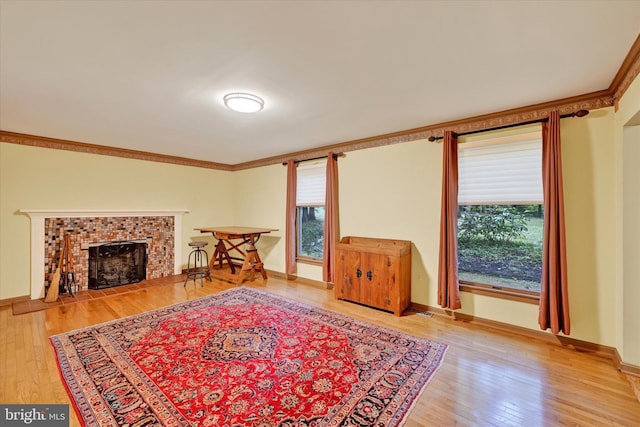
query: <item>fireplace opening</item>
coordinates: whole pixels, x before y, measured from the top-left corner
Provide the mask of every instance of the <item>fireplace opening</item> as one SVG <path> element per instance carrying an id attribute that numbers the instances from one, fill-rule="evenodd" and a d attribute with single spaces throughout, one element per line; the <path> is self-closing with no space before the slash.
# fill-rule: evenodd
<path id="1" fill-rule="evenodd" d="M 147 244 L 146 240 L 137 240 L 135 241 L 123 241 L 103 243 L 89 246 L 89 276 L 88 285 L 89 289 L 101 289 L 139 282 L 146 279 L 147 255 Z"/>

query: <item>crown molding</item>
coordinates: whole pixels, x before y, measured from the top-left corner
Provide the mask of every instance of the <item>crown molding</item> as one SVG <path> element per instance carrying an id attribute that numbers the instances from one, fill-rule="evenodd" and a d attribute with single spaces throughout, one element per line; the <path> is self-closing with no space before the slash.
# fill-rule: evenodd
<path id="1" fill-rule="evenodd" d="M 612 106 L 616 107 L 618 102 L 640 72 L 640 33 L 608 88 L 600 91 L 497 112 L 466 118 L 375 136 L 345 142 L 232 165 L 125 149 L 17 133 L 0 130 L 0 141 L 9 143 L 111 156 L 228 171 L 236 171 L 282 163 L 291 159 L 300 161 L 310 158 L 325 156 L 329 151 L 338 152 L 346 152 L 419 140 L 425 140 L 432 136 L 441 136 L 445 130 L 451 130 L 457 133 L 476 131 L 537 120 L 547 117 L 551 110 L 557 110 L 562 114 L 567 114 L 582 110 L 592 110 Z"/>
<path id="2" fill-rule="evenodd" d="M 346 152 L 419 140 L 425 140 L 432 136 L 441 136 L 445 130 L 451 130 L 457 133 L 476 131 L 527 122 L 548 117 L 550 111 L 557 110 L 562 114 L 567 114 L 582 110 L 591 110 L 613 106 L 615 101 L 607 89 L 596 92 L 528 106 L 462 119 L 386 134 L 320 147 L 316 149 L 300 151 L 284 155 L 272 157 L 234 165 L 233 170 L 241 170 L 285 162 L 292 159 L 297 161 L 315 157 L 326 156 L 329 151 L 338 152 Z"/>
<path id="3" fill-rule="evenodd" d="M 613 80 L 608 90 L 614 98 L 616 105 L 634 80 L 640 73 L 640 34 L 639 34 Z"/>
<path id="4" fill-rule="evenodd" d="M 225 164 L 199 160 L 140 151 L 72 141 L 0 130 L 0 142 L 3 142 L 35 147 L 64 150 L 89 154 L 103 155 L 108 156 L 165 163 L 184 166 L 189 166 L 212 169 L 226 170 L 231 171 L 233 166 Z"/>

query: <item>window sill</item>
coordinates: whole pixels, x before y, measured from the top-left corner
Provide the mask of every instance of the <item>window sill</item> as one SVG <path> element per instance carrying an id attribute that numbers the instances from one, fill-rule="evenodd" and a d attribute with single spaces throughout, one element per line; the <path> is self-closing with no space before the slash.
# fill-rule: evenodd
<path id="1" fill-rule="evenodd" d="M 531 291 L 512 289 L 513 288 L 503 289 L 496 288 L 488 285 L 470 282 L 460 282 L 459 287 L 460 291 L 503 299 L 538 305 L 540 297 L 539 293 Z"/>
<path id="2" fill-rule="evenodd" d="M 322 259 L 307 257 L 297 257 L 295 262 L 312 265 L 322 266 L 323 262 Z"/>

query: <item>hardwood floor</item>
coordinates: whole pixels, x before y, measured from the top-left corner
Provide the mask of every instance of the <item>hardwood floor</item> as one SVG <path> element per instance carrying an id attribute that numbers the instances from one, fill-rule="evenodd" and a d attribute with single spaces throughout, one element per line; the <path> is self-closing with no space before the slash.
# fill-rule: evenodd
<path id="1" fill-rule="evenodd" d="M 390 328 L 446 343 L 450 345 L 443 363 L 413 408 L 405 426 L 546 426 L 569 425 L 592 426 L 607 425 L 640 426 L 640 405 L 629 382 L 606 358 L 459 321 L 454 321 L 435 315 L 431 317 L 411 312 L 399 318 L 373 309 L 334 299 L 333 291 L 305 284 L 270 278 L 266 283 L 259 279 L 244 284 Z M 190 283 L 183 288 L 184 275 L 159 279 L 155 286 L 123 294 L 62 305 L 47 310 L 13 316 L 10 305 L 0 308 L 0 403 L 71 403 L 59 375 L 49 336 L 203 296 L 233 287 L 231 283 L 214 279 L 203 287 Z M 80 425 L 71 408 L 71 426 Z"/>

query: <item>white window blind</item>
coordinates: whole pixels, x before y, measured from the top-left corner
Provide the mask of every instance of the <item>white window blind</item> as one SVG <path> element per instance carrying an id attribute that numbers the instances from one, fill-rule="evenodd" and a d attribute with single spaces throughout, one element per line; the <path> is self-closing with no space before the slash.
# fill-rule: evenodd
<path id="1" fill-rule="evenodd" d="M 299 164 L 297 168 L 297 195 L 296 206 L 325 206 L 326 178 L 326 161 L 320 161 L 311 163 Z"/>
<path id="2" fill-rule="evenodd" d="M 514 141 L 512 136 L 508 142 L 498 140 L 494 141 L 481 141 L 469 143 L 462 143 L 458 145 L 459 186 L 458 204 L 463 205 L 490 204 L 543 204 L 542 175 L 542 149 L 541 136 L 537 133 L 522 135 Z"/>

